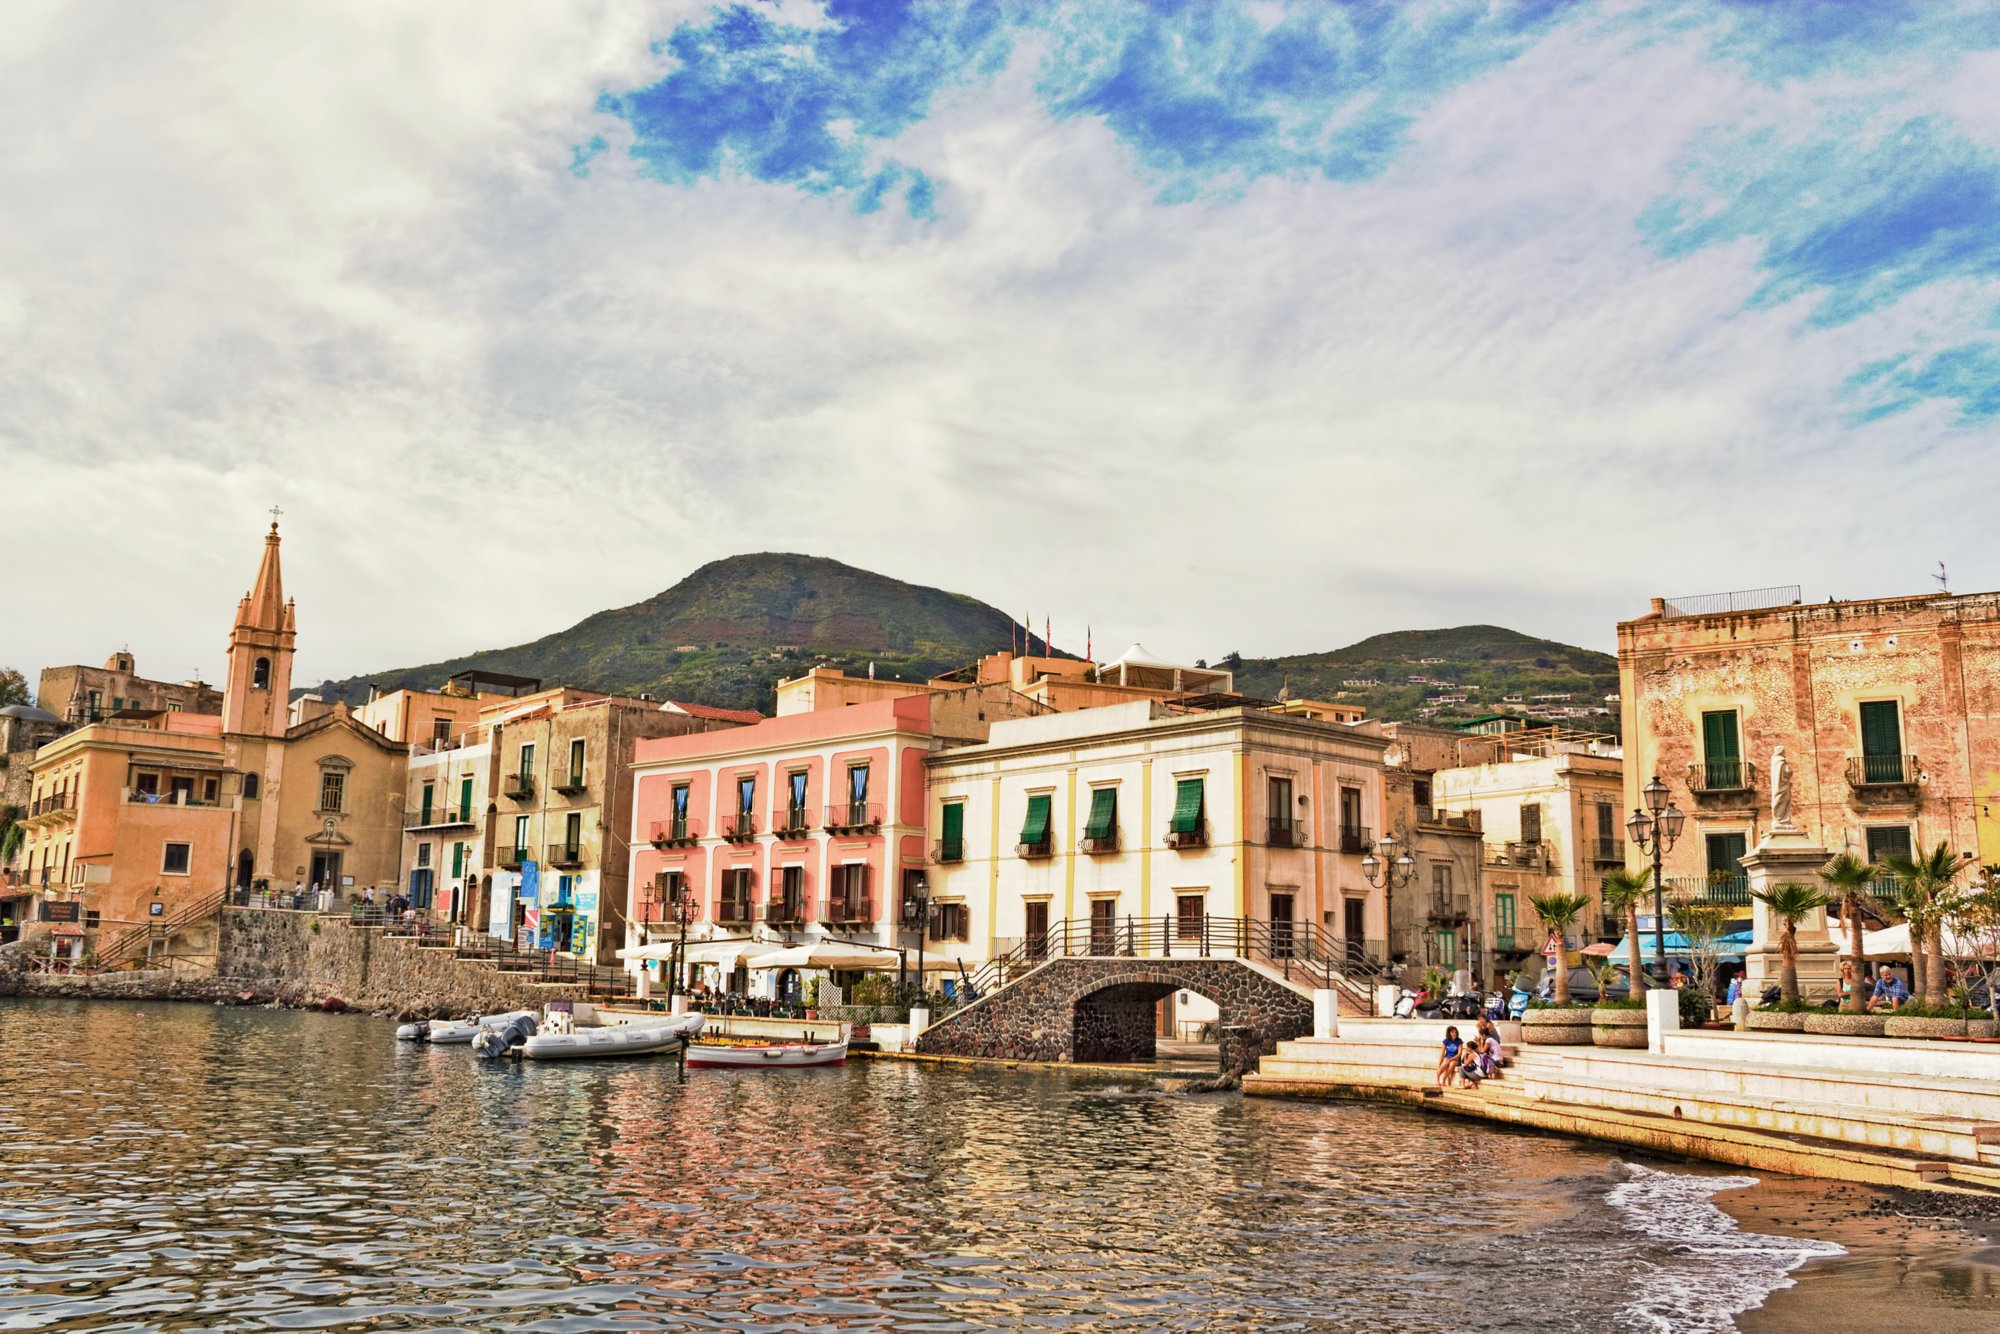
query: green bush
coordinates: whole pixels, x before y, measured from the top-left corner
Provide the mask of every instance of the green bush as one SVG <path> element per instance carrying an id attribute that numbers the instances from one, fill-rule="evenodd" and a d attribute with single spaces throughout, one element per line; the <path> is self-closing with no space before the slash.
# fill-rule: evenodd
<path id="1" fill-rule="evenodd" d="M 1597 1002 L 1592 1008 L 1610 1010 L 1643 1010 L 1647 1007 L 1644 999 L 1636 1000 L 1626 998 L 1604 999 Z"/>
<path id="2" fill-rule="evenodd" d="M 1528 1003 L 1527 1008 L 1531 1010 L 1576 1010 L 1587 1011 L 1596 1007 L 1593 1002 L 1573 1001 L 1566 1005 L 1559 1005 L 1552 1000 L 1533 998 Z"/>
<path id="3" fill-rule="evenodd" d="M 1680 1022 L 1684 1028 L 1698 1027 L 1710 1021 L 1713 1016 L 1714 1001 L 1703 988 L 1690 986 L 1679 990 L 1677 1000 Z"/>

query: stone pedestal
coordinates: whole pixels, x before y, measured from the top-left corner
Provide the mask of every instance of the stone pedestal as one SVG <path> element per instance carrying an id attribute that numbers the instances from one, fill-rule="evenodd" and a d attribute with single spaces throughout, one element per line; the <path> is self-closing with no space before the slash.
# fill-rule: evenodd
<path id="1" fill-rule="evenodd" d="M 1752 892 L 1762 892 L 1789 880 L 1819 888 L 1818 874 L 1831 855 L 1800 831 L 1773 829 L 1742 861 Z M 1802 994 L 1817 992 L 1837 993 L 1839 982 L 1838 945 L 1830 935 L 1825 910 L 1819 908 L 1798 923 L 1795 929 L 1798 979 Z M 1779 925 L 1762 903 L 1753 898 L 1753 941 L 1746 959 L 1745 996 L 1753 998 L 1778 980 L 1780 968 Z"/>
<path id="2" fill-rule="evenodd" d="M 1314 1037 L 1321 1040 L 1338 1038 L 1338 1014 L 1337 993 L 1331 989 L 1315 989 L 1313 995 L 1314 1017 Z"/>
<path id="3" fill-rule="evenodd" d="M 1677 1032 L 1681 1027 L 1678 992 L 1672 989 L 1650 989 L 1646 995 L 1647 1049 L 1655 1054 L 1665 1054 L 1665 1036 Z"/>
<path id="4" fill-rule="evenodd" d="M 909 1012 L 909 1037 L 912 1042 L 930 1027 L 931 1013 L 928 1007 L 922 1006 L 914 1006 Z"/>

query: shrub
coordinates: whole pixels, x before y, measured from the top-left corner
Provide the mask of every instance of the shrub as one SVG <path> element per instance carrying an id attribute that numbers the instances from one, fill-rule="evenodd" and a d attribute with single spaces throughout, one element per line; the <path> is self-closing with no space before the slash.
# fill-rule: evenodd
<path id="1" fill-rule="evenodd" d="M 1706 991 L 1698 987 L 1689 987 L 1679 990 L 1677 1000 L 1680 1021 L 1683 1027 L 1698 1027 L 1709 1022 L 1713 1014 L 1714 1002 Z"/>
<path id="2" fill-rule="evenodd" d="M 1610 1010 L 1643 1010 L 1647 1007 L 1644 1000 L 1633 1000 L 1628 997 L 1601 999 L 1592 1008 Z"/>

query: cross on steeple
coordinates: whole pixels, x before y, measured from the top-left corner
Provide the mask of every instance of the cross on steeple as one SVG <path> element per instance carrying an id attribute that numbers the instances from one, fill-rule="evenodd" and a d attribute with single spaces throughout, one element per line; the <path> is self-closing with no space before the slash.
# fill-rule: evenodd
<path id="1" fill-rule="evenodd" d="M 272 528 L 275 532 L 278 526 L 278 520 L 282 513 L 281 509 L 274 505 L 270 511 L 273 519 Z"/>

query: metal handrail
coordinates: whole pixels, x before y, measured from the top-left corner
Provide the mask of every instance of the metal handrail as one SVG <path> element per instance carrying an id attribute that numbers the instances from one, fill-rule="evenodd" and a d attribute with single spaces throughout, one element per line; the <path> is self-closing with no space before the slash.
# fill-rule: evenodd
<path id="1" fill-rule="evenodd" d="M 549 864 L 553 866 L 578 865 L 582 862 L 582 843 L 570 843 L 565 841 L 549 844 L 547 855 Z"/>
<path id="2" fill-rule="evenodd" d="M 434 808 L 427 814 L 420 808 L 415 817 L 405 828 L 410 829 L 438 828 L 474 824 L 470 807 L 449 805 Z"/>
<path id="3" fill-rule="evenodd" d="M 753 838 L 758 832 L 756 815 L 751 812 L 738 812 L 725 817 L 723 835 L 724 839 L 733 840 Z"/>
<path id="4" fill-rule="evenodd" d="M 225 889 L 205 896 L 183 907 L 180 911 L 157 922 L 149 921 L 131 928 L 124 932 L 105 949 L 97 952 L 90 964 L 91 971 L 101 972 L 130 958 L 153 939 L 170 937 L 173 933 L 219 913 L 227 901 L 229 891 Z"/>
<path id="5" fill-rule="evenodd" d="M 1846 768 L 1848 782 L 1855 787 L 1901 786 L 1914 784 L 1917 780 L 1918 760 L 1914 755 L 1864 755 L 1849 756 Z"/>
<path id="6" fill-rule="evenodd" d="M 1266 844 L 1275 847 L 1303 847 L 1305 843 L 1305 823 L 1301 820 L 1284 817 L 1269 817 L 1266 822 Z"/>
<path id="7" fill-rule="evenodd" d="M 1748 791 L 1754 788 L 1756 780 L 1756 766 L 1753 761 L 1742 759 L 1718 759 L 1690 762 L 1687 767 L 1687 781 L 1690 791 L 1701 794 Z"/>
<path id="8" fill-rule="evenodd" d="M 507 776 L 502 789 L 502 794 L 511 799 L 525 799 L 533 796 L 536 788 L 534 776 L 530 773 L 518 772 Z"/>
<path id="9" fill-rule="evenodd" d="M 851 801 L 831 804 L 826 807 L 824 825 L 828 830 L 869 828 L 879 826 L 883 821 L 883 808 L 878 804 Z"/>
<path id="10" fill-rule="evenodd" d="M 649 841 L 656 846 L 669 846 L 683 843 L 692 844 L 701 838 L 701 824 L 698 820 L 684 818 L 653 822 Z"/>
<path id="11" fill-rule="evenodd" d="M 1338 830 L 1339 850 L 1342 854 L 1365 854 L 1372 850 L 1373 842 L 1370 830 L 1364 827 L 1354 826 L 1343 826 Z"/>

